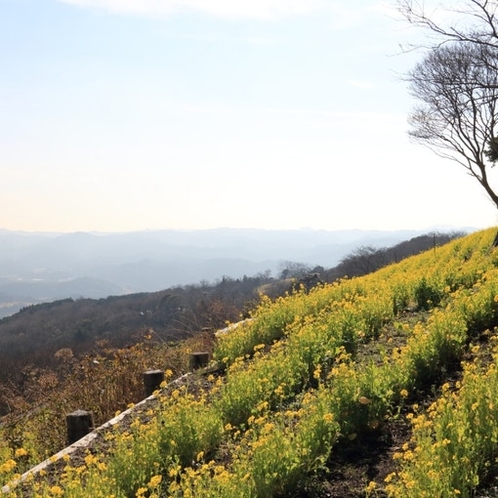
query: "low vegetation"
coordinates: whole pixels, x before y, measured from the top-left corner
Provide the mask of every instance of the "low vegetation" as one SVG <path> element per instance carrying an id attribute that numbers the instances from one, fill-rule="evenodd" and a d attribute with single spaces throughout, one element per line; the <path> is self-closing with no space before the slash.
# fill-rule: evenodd
<path id="1" fill-rule="evenodd" d="M 66 395 L 107 379 L 96 388 L 112 392 L 110 373 L 129 360 L 145 368 L 144 358 L 153 359 L 174 378 L 187 369 L 184 362 L 189 351 L 202 348 L 213 353 L 211 366 L 181 385 L 160 390 L 156 407 L 106 436 L 106 440 L 59 464 L 60 471 L 39 478 L 11 490 L 10 496 L 131 497 L 213 497 L 328 496 L 431 497 L 476 496 L 491 488 L 498 473 L 495 460 L 498 450 L 497 410 L 498 388 L 498 250 L 492 246 L 496 230 L 487 230 L 460 238 L 360 277 L 343 279 L 291 292 L 273 299 L 263 297 L 244 323 L 223 335 L 202 334 L 176 346 L 152 341 L 92 358 L 83 368 L 100 372 L 94 377 L 72 377 L 74 370 L 69 370 Z M 47 400 L 48 412 L 40 405 L 33 413 L 31 426 L 4 427 L 0 447 L 0 483 L 5 485 L 43 456 L 40 426 L 48 435 L 53 401 Z M 354 452 L 368 461 L 354 472 L 346 453 Z M 94 408 L 99 413 L 107 403 L 93 390 Z"/>

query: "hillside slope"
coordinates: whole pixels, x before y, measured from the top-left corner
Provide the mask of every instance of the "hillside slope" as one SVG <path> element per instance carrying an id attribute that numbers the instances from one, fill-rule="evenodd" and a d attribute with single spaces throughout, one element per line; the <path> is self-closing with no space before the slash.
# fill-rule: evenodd
<path id="1" fill-rule="evenodd" d="M 216 339 L 212 366 L 201 384 L 187 383 L 181 388 L 160 396 L 158 408 L 111 437 L 102 447 L 96 447 L 81 461 L 67 462 L 62 476 L 33 484 L 43 496 L 124 496 L 225 497 L 318 496 L 471 497 L 492 487 L 498 474 L 494 461 L 498 450 L 498 351 L 494 346 L 498 337 L 498 250 L 492 247 L 495 229 L 475 233 L 360 278 L 345 280 L 274 300 L 264 300 L 244 325 Z M 349 451 L 368 460 L 353 477 L 346 473 L 345 456 Z M 16 467 L 4 461 L 4 482 L 11 478 Z M 10 459 L 16 464 L 14 447 Z"/>

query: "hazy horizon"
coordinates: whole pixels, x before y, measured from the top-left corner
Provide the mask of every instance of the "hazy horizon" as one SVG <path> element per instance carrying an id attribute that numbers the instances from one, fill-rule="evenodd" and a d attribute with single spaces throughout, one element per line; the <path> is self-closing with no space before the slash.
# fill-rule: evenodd
<path id="1" fill-rule="evenodd" d="M 0 317 L 10 314 L 29 304 L 67 298 L 91 297 L 96 298 L 140 292 L 152 292 L 180 285 L 197 284 L 202 281 L 212 282 L 223 277 L 240 278 L 268 272 L 276 276 L 286 262 L 294 262 L 313 267 L 333 268 L 345 255 L 362 246 L 388 247 L 431 231 L 391 231 L 342 230 L 336 231 L 314 230 L 254 230 L 246 229 L 164 230 L 104 233 L 78 232 L 67 233 L 19 232 L 0 229 Z"/>
<path id="2" fill-rule="evenodd" d="M 13 232 L 30 234 L 63 235 L 82 234 L 105 235 L 111 235 L 156 232 L 178 232 L 182 233 L 195 232 L 232 231 L 261 232 L 294 232 L 305 231 L 331 233 L 338 232 L 376 232 L 383 233 L 406 232 L 429 233 L 435 231 L 442 231 L 444 232 L 466 230 L 480 230 L 494 227 L 495 224 L 485 226 L 468 226 L 446 225 L 434 225 L 415 229 L 411 228 L 385 229 L 346 228 L 332 229 L 306 227 L 284 228 L 233 227 L 227 226 L 218 226 L 206 228 L 151 228 L 120 230 L 59 230 L 34 230 L 12 229 L 0 227 L 0 232 Z"/>

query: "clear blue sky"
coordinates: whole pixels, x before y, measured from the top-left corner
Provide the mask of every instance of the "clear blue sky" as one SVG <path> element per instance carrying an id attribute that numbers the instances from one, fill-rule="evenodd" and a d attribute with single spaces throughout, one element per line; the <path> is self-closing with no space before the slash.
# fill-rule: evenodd
<path id="1" fill-rule="evenodd" d="M 389 2 L 363 0 L 0 0 L 0 229 L 51 231 L 120 231 L 168 228 L 192 229 L 222 227 L 347 229 L 423 229 L 437 225 L 487 227 L 497 223 L 496 211 L 481 188 L 455 163 L 447 162 L 408 140 L 406 116 L 414 104 L 400 75 L 420 59 L 421 54 L 399 55 L 399 46 L 417 35 L 396 18 Z"/>

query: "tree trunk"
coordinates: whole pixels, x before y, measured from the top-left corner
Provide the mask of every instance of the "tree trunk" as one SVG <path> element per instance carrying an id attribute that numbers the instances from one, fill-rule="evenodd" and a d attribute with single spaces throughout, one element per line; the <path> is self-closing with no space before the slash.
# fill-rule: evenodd
<path id="1" fill-rule="evenodd" d="M 491 247 L 494 248 L 498 247 L 498 231 L 495 236 L 494 240 Z"/>

